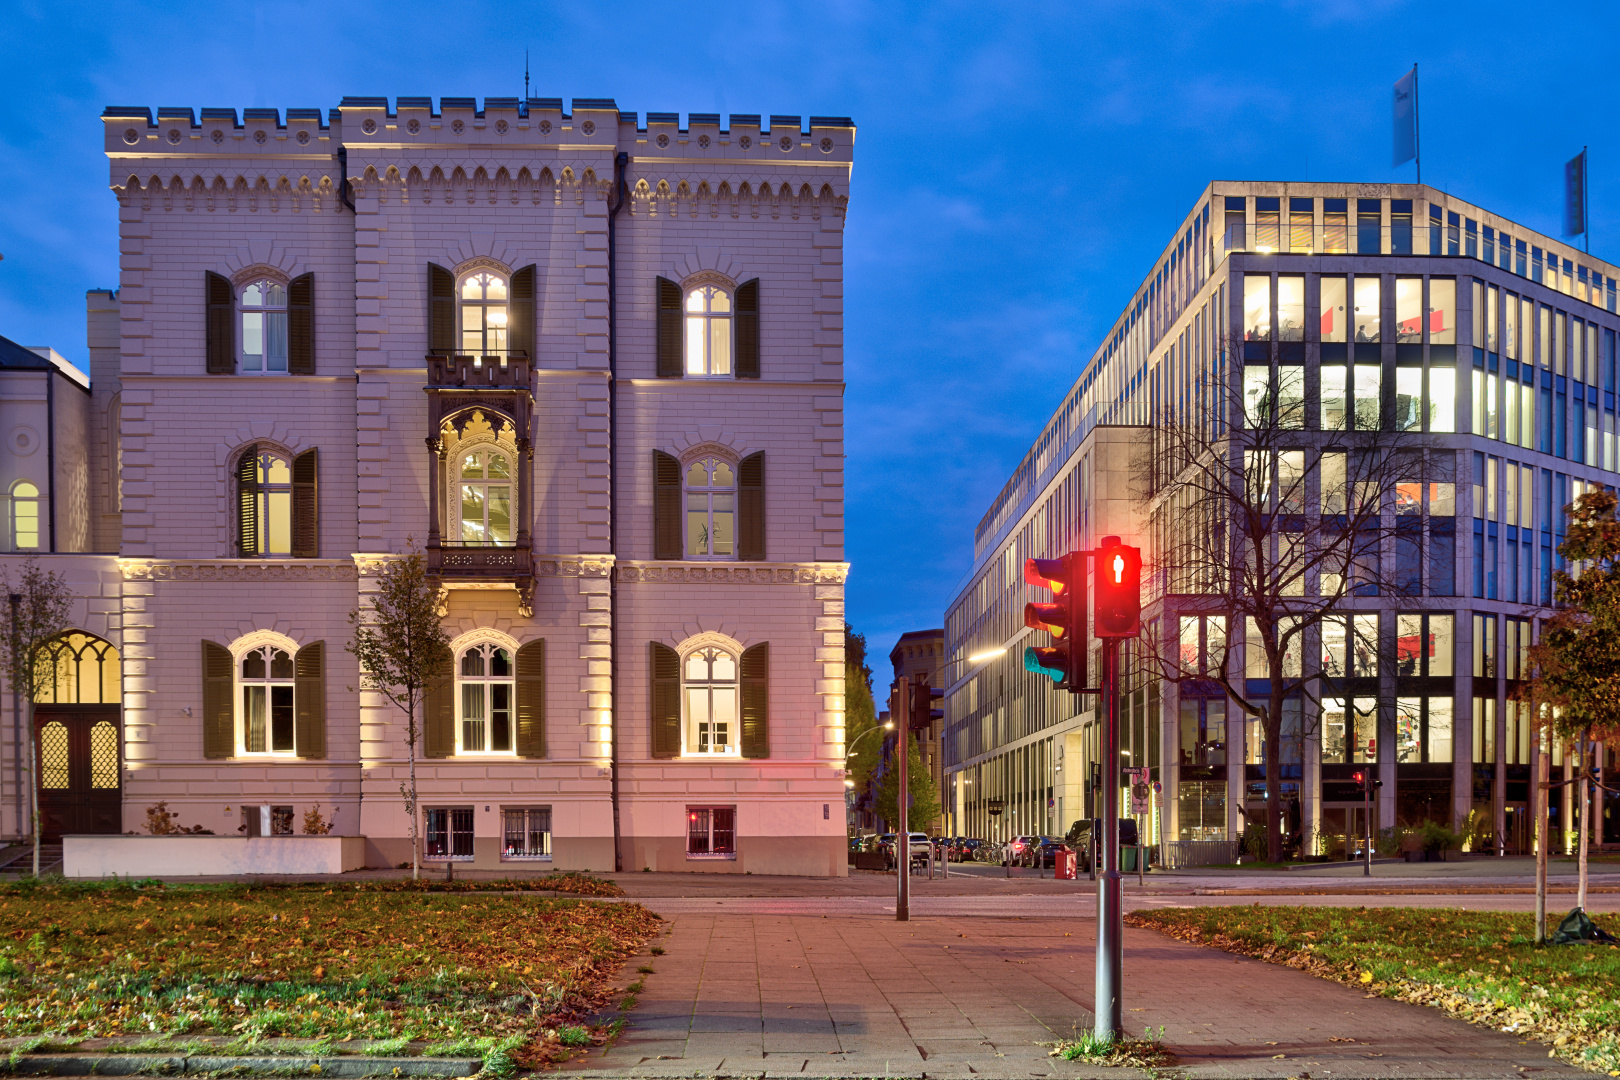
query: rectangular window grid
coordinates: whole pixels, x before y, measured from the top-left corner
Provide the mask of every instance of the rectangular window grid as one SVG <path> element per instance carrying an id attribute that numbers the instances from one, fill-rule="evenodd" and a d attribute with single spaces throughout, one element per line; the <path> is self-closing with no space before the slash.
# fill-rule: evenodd
<path id="1" fill-rule="evenodd" d="M 687 812 L 688 832 L 687 858 L 702 858 L 734 859 L 736 855 L 735 838 L 735 825 L 736 811 L 734 807 L 689 807 Z"/>
<path id="2" fill-rule="evenodd" d="M 552 836 L 551 807 L 503 808 L 503 835 L 502 860 L 550 860 L 552 856 Z"/>
<path id="3" fill-rule="evenodd" d="M 474 808 L 470 807 L 441 807 L 425 809 L 426 826 L 425 831 L 425 858 L 440 860 L 470 860 L 474 854 L 473 833 Z"/>

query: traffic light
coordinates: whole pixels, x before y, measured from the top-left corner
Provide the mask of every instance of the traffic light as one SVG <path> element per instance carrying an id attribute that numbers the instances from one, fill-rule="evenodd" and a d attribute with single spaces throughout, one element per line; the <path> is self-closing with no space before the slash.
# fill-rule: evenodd
<path id="1" fill-rule="evenodd" d="M 1027 646 L 1024 655 L 1025 670 L 1047 675 L 1062 689 L 1080 690 L 1086 683 L 1084 556 L 1072 553 L 1057 559 L 1026 559 L 1024 570 L 1025 581 L 1029 585 L 1050 590 L 1054 596 L 1051 603 L 1030 602 L 1025 605 L 1024 620 L 1027 627 L 1045 631 L 1052 635 L 1052 646 Z"/>
<path id="2" fill-rule="evenodd" d="M 1094 615 L 1097 637 L 1127 638 L 1137 636 L 1140 629 L 1141 589 L 1141 554 L 1139 548 L 1122 544 L 1116 535 L 1102 538 L 1096 553 L 1097 590 Z"/>
<path id="3" fill-rule="evenodd" d="M 944 720 L 944 710 L 933 707 L 933 703 L 942 699 L 945 692 L 940 688 L 930 688 L 926 683 L 912 683 L 910 699 L 911 710 L 910 727 L 911 731 L 927 731 L 934 721 Z"/>
<path id="4" fill-rule="evenodd" d="M 1358 791 L 1368 793 L 1382 786 L 1382 780 L 1372 775 L 1370 771 L 1358 770 L 1352 774 L 1352 780 L 1357 786 Z"/>

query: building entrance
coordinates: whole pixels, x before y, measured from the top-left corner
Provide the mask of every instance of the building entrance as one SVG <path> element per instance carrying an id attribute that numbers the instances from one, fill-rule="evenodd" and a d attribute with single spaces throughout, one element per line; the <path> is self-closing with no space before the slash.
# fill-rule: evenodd
<path id="1" fill-rule="evenodd" d="M 119 707 L 115 705 L 81 705 L 77 706 L 36 706 L 35 719 L 42 839 L 55 843 L 66 833 L 121 833 L 121 788 Z"/>

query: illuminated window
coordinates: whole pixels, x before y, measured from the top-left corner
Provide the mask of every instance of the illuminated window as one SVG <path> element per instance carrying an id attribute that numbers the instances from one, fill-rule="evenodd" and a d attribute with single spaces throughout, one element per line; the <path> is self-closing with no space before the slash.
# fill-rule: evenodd
<path id="1" fill-rule="evenodd" d="M 480 447 L 461 455 L 459 473 L 460 511 L 460 539 L 463 543 L 495 545 L 512 543 L 512 472 L 510 460 L 505 454 L 487 447 Z"/>
<path id="2" fill-rule="evenodd" d="M 20 480 L 13 484 L 10 494 L 10 529 L 11 549 L 18 551 L 38 550 L 40 546 L 40 500 L 38 487 L 29 481 Z"/>
<path id="3" fill-rule="evenodd" d="M 470 646 L 461 656 L 458 667 L 458 705 L 457 752 L 462 754 L 513 753 L 513 709 L 515 694 L 512 658 L 508 650 L 492 643 Z"/>
<path id="4" fill-rule="evenodd" d="M 732 371 L 732 297 L 726 289 L 711 284 L 691 288 L 685 298 L 685 362 L 687 375 L 730 375 Z"/>
<path id="5" fill-rule="evenodd" d="M 286 286 L 274 281 L 260 280 L 248 284 L 242 291 L 239 303 L 241 324 L 241 360 L 239 371 L 246 373 L 288 373 L 288 323 Z"/>
<path id="6" fill-rule="evenodd" d="M 687 469 L 685 487 L 686 509 L 686 549 L 688 558 L 730 559 L 735 557 L 736 480 L 733 466 L 727 461 L 710 458 L 693 462 Z"/>
<path id="7" fill-rule="evenodd" d="M 503 839 L 501 856 L 502 860 L 550 860 L 552 856 L 552 837 L 551 808 L 546 806 L 523 808 L 502 807 Z"/>
<path id="8" fill-rule="evenodd" d="M 504 356 L 508 348 L 508 284 L 504 277 L 494 272 L 482 271 L 471 274 L 462 281 L 459 290 L 461 338 L 461 353 L 474 356 Z"/>
<path id="9" fill-rule="evenodd" d="M 708 648 L 695 651 L 685 658 L 682 668 L 686 726 L 685 754 L 690 755 L 713 755 L 736 756 L 739 751 L 738 667 L 736 658 L 722 649 Z"/>
<path id="10" fill-rule="evenodd" d="M 295 669 L 292 655 L 281 649 L 268 645 L 250 651 L 242 656 L 238 665 L 241 686 L 239 728 L 240 751 L 245 754 L 293 754 L 295 749 L 294 675 Z"/>
<path id="11" fill-rule="evenodd" d="M 287 458 L 271 450 L 256 448 L 244 457 L 239 475 L 240 549 L 242 556 L 291 554 L 292 536 L 292 468 Z"/>

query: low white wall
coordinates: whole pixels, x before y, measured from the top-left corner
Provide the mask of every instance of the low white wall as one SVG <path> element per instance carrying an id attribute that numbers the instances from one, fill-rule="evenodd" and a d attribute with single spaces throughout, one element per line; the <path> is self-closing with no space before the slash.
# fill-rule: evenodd
<path id="1" fill-rule="evenodd" d="M 336 874 L 365 868 L 365 838 L 356 836 L 301 836 L 239 837 L 195 835 L 154 836 L 146 835 L 71 835 L 63 837 L 65 877 L 98 879 L 116 875 L 120 877 L 182 877 L 251 874 Z"/>

